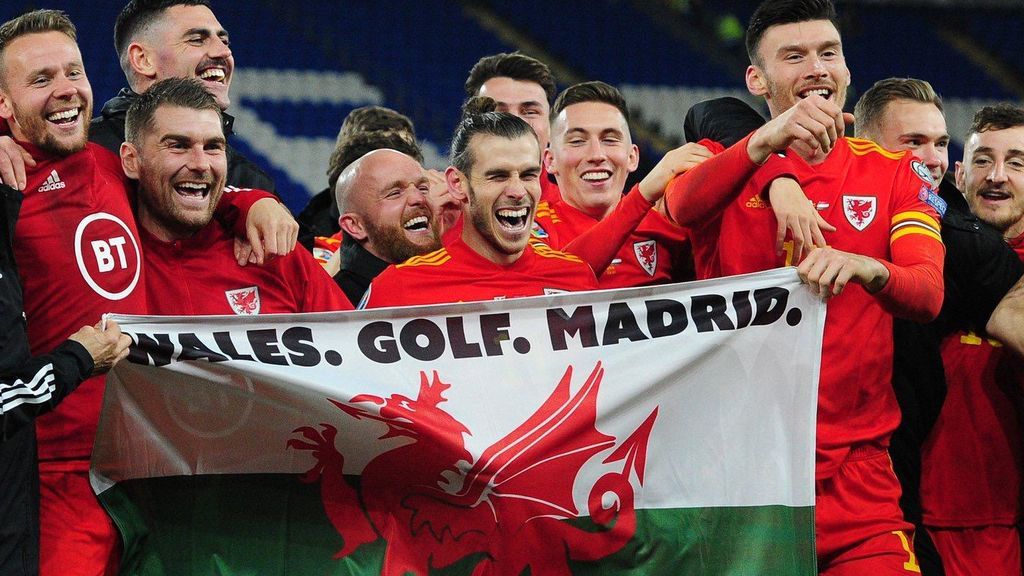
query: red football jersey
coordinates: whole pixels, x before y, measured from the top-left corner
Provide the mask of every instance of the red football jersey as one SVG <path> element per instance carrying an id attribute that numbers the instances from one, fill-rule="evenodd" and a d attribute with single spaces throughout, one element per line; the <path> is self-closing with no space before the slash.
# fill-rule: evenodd
<path id="1" fill-rule="evenodd" d="M 922 450 L 921 502 L 923 520 L 928 526 L 961 528 L 991 525 L 1013 525 L 1021 521 L 1022 453 L 1022 430 L 1018 408 L 1024 388 L 1024 361 L 1002 348 L 999 344 L 973 333 L 957 332 L 945 338 L 941 347 L 947 386 L 947 393 L 940 415 Z M 1019 257 L 1024 261 L 1024 242 L 1011 242 Z"/>
<path id="2" fill-rule="evenodd" d="M 374 308 L 502 299 L 596 289 L 597 281 L 590 267 L 576 256 L 557 251 L 539 242 L 530 242 L 517 262 L 507 266 L 497 264 L 481 256 L 464 243 L 461 238 L 456 238 L 443 248 L 428 254 L 414 257 L 400 264 L 390 266 L 374 279 L 361 304 L 361 308 Z"/>
<path id="3" fill-rule="evenodd" d="M 24 288 L 25 310 L 33 355 L 50 351 L 82 326 L 95 324 L 104 313 L 145 314 L 146 310 L 143 268 L 135 222 L 126 191 L 128 184 L 118 157 L 102 147 L 91 143 L 82 151 L 63 158 L 47 154 L 27 143 L 21 143 L 37 161 L 37 165 L 29 169 L 22 208 L 15 230 L 15 253 Z M 98 420 L 104 376 L 87 379 L 52 412 L 37 419 L 40 459 L 89 458 Z"/>
<path id="4" fill-rule="evenodd" d="M 605 219 L 597 220 L 560 199 L 538 203 L 533 230 L 534 237 L 555 248 L 579 255 L 596 270 L 603 269 L 605 262 L 594 262 L 590 255 L 593 243 L 607 243 L 610 238 L 622 238 L 612 259 L 597 279 L 601 288 L 616 288 L 660 284 L 689 279 L 683 276 L 689 272 L 689 243 L 686 231 L 655 211 L 635 186 Z M 612 232 L 607 234 L 602 231 L 585 238 L 574 246 L 569 245 L 599 225 Z M 625 228 L 620 235 L 613 219 L 621 221 Z"/>
<path id="5" fill-rule="evenodd" d="M 129 198 L 132 186 L 124 174 L 118 157 L 101 146 L 89 142 L 84 150 L 66 157 L 55 157 L 30 144 L 19 142 L 38 163 L 28 170 L 24 200 L 15 232 L 15 254 L 24 288 L 25 311 L 33 354 L 47 353 L 82 326 L 95 324 L 104 313 L 146 314 L 145 277 L 138 234 Z M 86 380 L 53 411 L 37 419 L 40 460 L 87 460 L 91 453 L 103 391 L 103 375 Z M 274 196 L 264 192 L 242 193 L 235 189 L 227 189 L 218 207 L 217 216 L 227 222 L 236 221 L 236 229 L 244 232 L 244 220 L 251 205 L 260 199 Z"/>
<path id="6" fill-rule="evenodd" d="M 214 220 L 191 238 L 172 242 L 165 242 L 148 233 L 144 228 L 140 230 L 147 276 L 146 290 L 151 314 L 175 315 L 258 314 L 316 312 L 354 309 L 340 289 L 304 247 L 298 246 L 290 254 L 269 260 L 262 266 L 238 266 L 233 254 L 234 234 Z"/>
<path id="7" fill-rule="evenodd" d="M 540 200 L 551 202 L 561 200 L 561 196 L 560 191 L 554 179 L 549 173 L 542 162 L 540 176 L 541 196 Z"/>
<path id="8" fill-rule="evenodd" d="M 911 154 L 888 152 L 869 140 L 843 138 L 822 163 L 812 166 L 790 153 L 787 173 L 794 175 L 823 218 L 838 229 L 825 235 L 828 245 L 838 250 L 870 256 L 882 262 L 890 272 L 890 280 L 880 293 L 871 295 L 858 284 L 849 283 L 842 294 L 829 300 L 820 373 L 817 431 L 817 477 L 830 477 L 853 446 L 867 444 L 886 445 L 901 416 L 891 384 L 892 362 L 892 313 L 920 318 L 923 310 L 937 312 L 942 296 L 942 247 L 937 212 L 925 201 L 931 193 L 930 184 L 914 172 Z M 776 219 L 763 194 L 768 181 L 755 172 L 717 218 L 691 231 L 698 276 L 703 277 L 749 273 L 794 264 L 788 254 L 775 254 Z M 746 147 L 746 139 L 736 146 Z"/>

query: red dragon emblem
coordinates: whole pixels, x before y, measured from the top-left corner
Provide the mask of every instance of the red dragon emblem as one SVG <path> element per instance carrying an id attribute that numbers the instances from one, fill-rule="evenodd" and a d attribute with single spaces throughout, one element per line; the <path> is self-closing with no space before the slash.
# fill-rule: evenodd
<path id="1" fill-rule="evenodd" d="M 634 243 L 634 253 L 639 263 L 649 276 L 654 276 L 657 266 L 657 248 L 655 240 L 648 240 Z"/>
<path id="2" fill-rule="evenodd" d="M 849 196 L 843 195 L 843 201 L 844 213 L 849 223 L 858 230 L 864 230 L 873 221 L 876 211 L 876 198 L 872 196 Z"/>
<path id="3" fill-rule="evenodd" d="M 311 451 L 318 463 L 302 477 L 305 482 L 320 481 L 325 512 L 345 543 L 335 558 L 347 557 L 359 547 L 383 538 L 387 541 L 382 571 L 385 576 L 424 575 L 474 555 L 477 559 L 472 575 L 520 575 L 529 567 L 532 574 L 570 575 L 569 561 L 597 561 L 622 549 L 636 531 L 632 474 L 642 486 L 648 440 L 658 408 L 622 443 L 596 429 L 596 398 L 604 370 L 599 362 L 579 391 L 570 396 L 571 365 L 550 396 L 531 417 L 473 459 L 463 443 L 470 431 L 438 405 L 446 400 L 441 394 L 450 387 L 434 371 L 432 380 L 423 371 L 417 399 L 395 394 L 386 399 L 362 393 L 346 403 L 329 400 L 352 418 L 377 420 L 388 425 L 383 438 L 404 437 L 412 442 L 378 455 L 364 467 L 357 488 L 343 477 L 344 456 L 335 447 L 337 428 L 329 424 L 295 429 L 300 437 L 287 441 L 290 448 Z M 606 449 L 612 452 L 601 463 L 614 466 L 595 481 L 588 495 L 588 511 L 593 527 L 584 528 L 565 521 L 581 517 L 574 503 L 573 488 L 580 470 L 593 457 Z"/>
<path id="4" fill-rule="evenodd" d="M 249 287 L 224 292 L 229 304 L 236 315 L 255 315 L 259 314 L 261 301 L 257 285 Z"/>

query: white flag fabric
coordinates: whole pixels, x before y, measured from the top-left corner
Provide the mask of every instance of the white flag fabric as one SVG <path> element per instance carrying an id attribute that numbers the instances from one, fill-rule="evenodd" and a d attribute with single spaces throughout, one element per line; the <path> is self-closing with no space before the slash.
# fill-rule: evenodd
<path id="1" fill-rule="evenodd" d="M 444 574 L 570 574 L 635 573 L 752 574 L 814 574 L 813 520 L 815 412 L 825 307 L 789 269 L 685 284 L 496 301 L 321 314 L 232 317 L 113 317 L 135 341 L 130 363 L 121 363 L 109 377 L 93 459 L 92 484 L 126 538 L 124 567 L 140 574 L 217 573 Z"/>

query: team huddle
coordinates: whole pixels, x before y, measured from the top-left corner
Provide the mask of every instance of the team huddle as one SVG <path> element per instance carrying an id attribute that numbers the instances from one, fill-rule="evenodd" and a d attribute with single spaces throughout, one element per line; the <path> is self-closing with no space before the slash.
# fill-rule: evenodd
<path id="1" fill-rule="evenodd" d="M 448 168 L 425 170 L 411 120 L 380 106 L 356 109 L 345 119 L 327 170 L 329 186 L 295 220 L 274 194 L 271 178 L 232 147 L 229 86 L 235 68 L 228 37 L 206 0 L 131 0 L 115 22 L 115 45 L 128 85 L 93 118 L 93 97 L 72 23 L 62 11 L 34 10 L 0 25 L 0 158 L 5 230 L 0 258 L 0 477 L 0 574 L 117 574 L 121 546 L 118 532 L 92 492 L 87 474 L 107 369 L 127 356 L 130 339 L 104 313 L 185 315 L 319 312 L 524 297 L 572 291 L 645 286 L 795 266 L 802 281 L 828 303 L 821 363 L 817 426 L 815 540 L 820 574 L 1020 574 L 1022 431 L 1017 410 L 1024 369 L 1024 109 L 1005 104 L 980 109 L 951 179 L 942 100 L 924 79 L 893 78 L 877 82 L 844 114 L 850 78 L 831 0 L 765 0 L 749 19 L 747 89 L 767 102 L 769 121 L 736 99 L 722 99 L 695 106 L 686 118 L 689 143 L 670 151 L 629 191 L 625 180 L 640 165 L 626 101 L 617 88 L 600 81 L 582 82 L 560 92 L 547 65 L 521 53 L 486 55 L 468 72 L 466 101 L 451 140 Z"/>

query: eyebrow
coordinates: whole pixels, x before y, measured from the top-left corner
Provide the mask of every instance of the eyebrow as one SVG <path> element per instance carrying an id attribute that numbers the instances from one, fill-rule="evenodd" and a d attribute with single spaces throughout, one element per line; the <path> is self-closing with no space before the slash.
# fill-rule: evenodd
<path id="1" fill-rule="evenodd" d="M 396 188 L 404 188 L 411 184 L 417 186 L 423 183 L 429 183 L 429 180 L 425 175 L 414 180 L 398 179 L 389 182 L 382 188 L 382 192 L 386 192 Z"/>
<path id="2" fill-rule="evenodd" d="M 907 133 L 900 134 L 899 138 L 933 138 L 931 135 L 925 133 L 919 132 L 909 132 Z M 950 135 L 948 133 L 944 133 L 934 137 L 935 140 L 946 140 L 950 139 Z"/>
<path id="3" fill-rule="evenodd" d="M 802 43 L 794 43 L 780 46 L 776 53 L 780 54 L 791 51 L 804 52 L 808 51 L 808 44 Z M 816 49 L 821 50 L 832 48 L 837 48 L 841 49 L 842 41 L 830 40 L 816 45 Z"/>
<path id="4" fill-rule="evenodd" d="M 621 137 L 625 134 L 621 129 L 615 128 L 604 128 L 598 134 L 602 136 L 610 134 L 616 135 Z M 588 134 L 591 132 L 583 128 L 576 127 L 568 129 L 566 133 L 567 136 L 574 133 L 584 134 Z"/>
<path id="5" fill-rule="evenodd" d="M 198 27 L 187 29 L 183 34 L 183 37 L 194 35 L 199 35 L 205 38 L 215 34 L 220 37 L 225 37 L 229 36 L 228 31 L 222 28 L 212 33 L 210 29 Z"/>
<path id="6" fill-rule="evenodd" d="M 181 142 L 190 143 L 200 141 L 189 136 L 180 134 L 172 134 L 165 134 L 160 141 L 161 143 L 170 142 Z M 209 143 L 226 144 L 226 139 L 222 136 L 218 136 L 213 138 L 202 140 L 204 145 Z"/>
<path id="7" fill-rule="evenodd" d="M 990 147 L 977 147 L 972 154 L 972 156 L 982 154 L 993 155 L 994 149 Z M 1024 150 L 1013 148 L 1006 151 L 1006 156 L 1024 156 Z"/>

